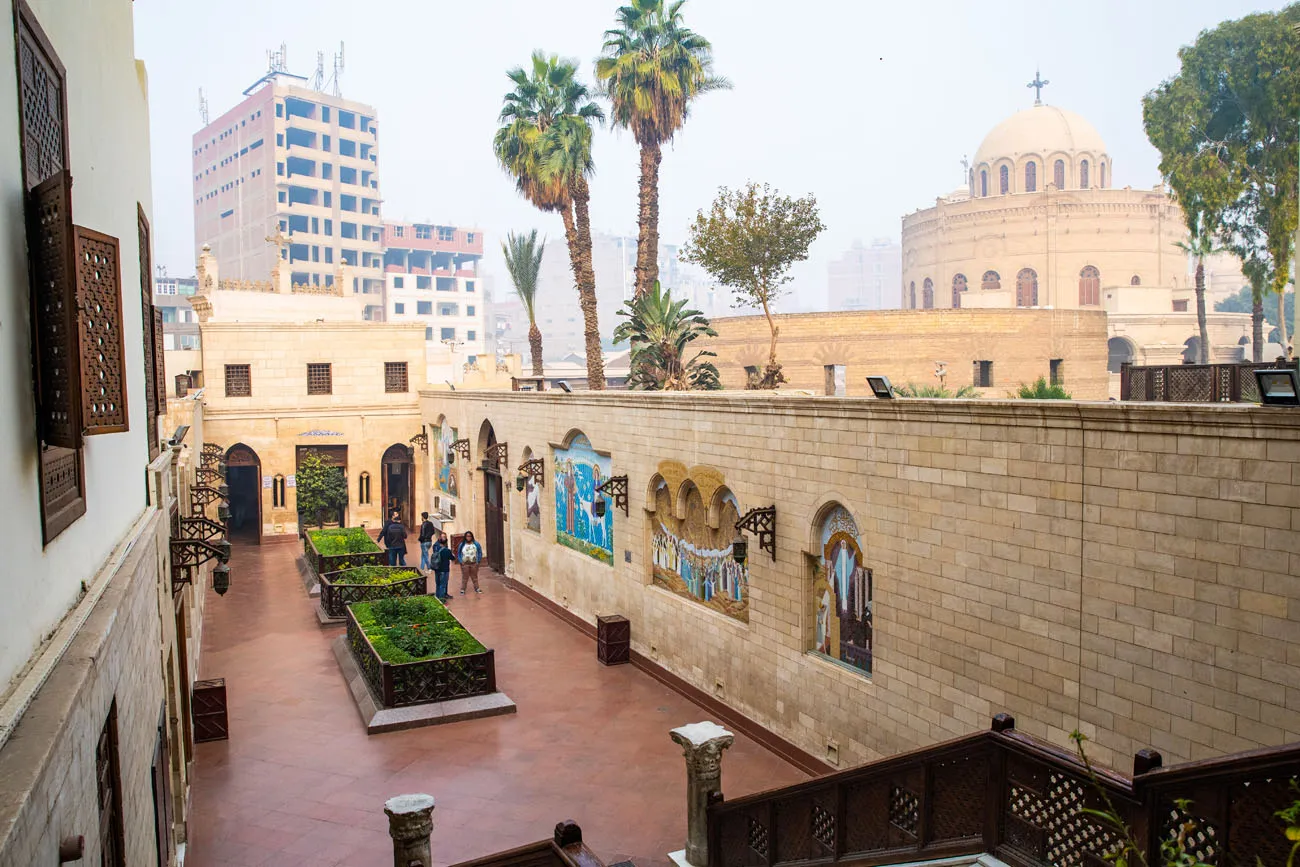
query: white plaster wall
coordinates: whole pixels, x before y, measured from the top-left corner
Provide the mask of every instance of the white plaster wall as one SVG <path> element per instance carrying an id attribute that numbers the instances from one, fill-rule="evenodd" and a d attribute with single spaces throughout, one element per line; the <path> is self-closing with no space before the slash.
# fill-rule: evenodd
<path id="1" fill-rule="evenodd" d="M 147 456 L 137 229 L 137 201 L 151 214 L 147 89 L 145 70 L 134 58 L 132 0 L 30 0 L 30 5 L 67 70 L 70 166 L 73 177 L 73 222 L 119 238 L 130 431 L 86 438 L 85 455 L 87 512 L 49 545 L 42 549 L 33 393 L 15 55 L 13 38 L 0 39 L 0 249 L 0 437 L 0 476 L 8 483 L 0 528 L 0 548 L 5 551 L 0 583 L 0 691 L 4 690 L 42 641 L 79 597 L 82 582 L 90 579 L 145 506 L 144 468 Z"/>

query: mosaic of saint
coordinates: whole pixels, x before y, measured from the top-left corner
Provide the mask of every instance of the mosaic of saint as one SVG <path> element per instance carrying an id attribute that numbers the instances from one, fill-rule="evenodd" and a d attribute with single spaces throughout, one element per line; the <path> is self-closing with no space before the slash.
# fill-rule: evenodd
<path id="1" fill-rule="evenodd" d="M 557 542 L 607 564 L 613 564 L 613 507 L 607 503 L 606 515 L 599 519 L 593 514 L 592 505 L 597 495 L 594 489 L 610 477 L 610 458 L 595 451 L 585 435 L 576 434 L 566 449 L 554 449 L 554 465 Z"/>
<path id="2" fill-rule="evenodd" d="M 728 493 L 720 507 L 719 530 L 707 524 L 707 509 L 698 490 L 691 486 L 686 494 L 684 520 L 678 520 L 674 515 L 672 496 L 666 484 L 661 481 L 655 493 L 655 513 L 652 517 L 654 529 L 651 540 L 654 584 L 741 621 L 748 622 L 748 571 L 732 558 L 731 542 L 735 535 L 733 527 L 739 516 L 735 498 Z"/>
<path id="3" fill-rule="evenodd" d="M 539 533 L 541 528 L 540 507 L 541 488 L 530 473 L 526 477 L 524 493 L 526 507 L 525 511 L 526 521 L 525 525 L 527 529 Z"/>
<path id="4" fill-rule="evenodd" d="M 438 490 L 453 497 L 458 497 L 458 487 L 456 475 L 452 466 L 447 463 L 447 454 L 453 442 L 458 438 L 456 429 L 448 425 L 436 425 L 432 430 L 433 438 L 437 444 L 433 456 Z"/>
<path id="5" fill-rule="evenodd" d="M 824 518 L 819 535 L 823 547 L 814 579 L 812 596 L 815 612 L 814 650 L 870 674 L 872 668 L 872 571 L 864 566 L 858 528 L 849 512 L 838 504 Z"/>

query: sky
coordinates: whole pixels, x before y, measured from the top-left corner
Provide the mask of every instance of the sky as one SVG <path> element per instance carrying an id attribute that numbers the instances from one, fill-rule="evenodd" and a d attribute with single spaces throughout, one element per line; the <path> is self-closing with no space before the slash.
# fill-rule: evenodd
<path id="1" fill-rule="evenodd" d="M 1220 21 L 1284 5 L 1253 0 L 1099 0 L 1086 4 L 1002 0 L 894 3 L 871 0 L 687 0 L 685 23 L 714 43 L 715 71 L 731 80 L 733 89 L 704 96 L 662 159 L 660 186 L 660 234 L 663 243 L 681 243 L 695 214 L 710 203 L 719 187 L 765 181 L 785 194 L 816 195 L 826 229 L 795 270 L 787 309 L 819 309 L 826 302 L 826 267 L 857 239 L 899 238 L 901 217 L 964 185 L 961 161 L 999 121 L 1034 102 L 1028 83 L 1041 67 L 1045 102 L 1075 111 L 1091 121 L 1110 147 L 1116 187 L 1158 184 L 1158 156 L 1141 129 L 1141 96 L 1178 70 L 1177 49 Z M 520 199 L 492 156 L 491 141 L 510 69 L 539 49 L 577 60 L 587 82 L 618 0 L 561 0 L 549 4 L 516 0 L 300 0 L 275 4 L 258 0 L 136 0 L 136 53 L 149 70 L 155 257 L 173 276 L 193 274 L 191 135 L 201 127 L 197 94 L 202 87 L 213 119 L 233 106 L 267 67 L 267 50 L 286 44 L 289 71 L 310 77 L 323 50 L 328 71 L 341 40 L 346 44 L 342 93 L 377 108 L 384 218 L 476 227 L 487 234 L 486 274 L 503 275 L 498 241 L 506 232 L 533 229 L 561 239 L 559 216 L 542 214 Z M 638 151 L 629 132 L 604 128 L 595 138 L 591 210 L 595 230 L 636 235 Z"/>

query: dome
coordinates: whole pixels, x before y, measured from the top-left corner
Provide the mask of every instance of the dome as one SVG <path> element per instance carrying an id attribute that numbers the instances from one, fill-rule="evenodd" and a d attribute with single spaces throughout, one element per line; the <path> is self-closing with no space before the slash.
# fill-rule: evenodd
<path id="1" fill-rule="evenodd" d="M 1073 156 L 1082 152 L 1099 158 L 1107 152 L 1106 146 L 1100 135 L 1090 123 L 1078 114 L 1053 106 L 1040 104 L 1016 113 L 1002 122 L 987 134 L 976 153 L 974 166 L 991 165 L 1000 158 L 1014 161 L 1022 154 L 1033 153 L 1045 158 L 1054 153 L 1064 153 Z"/>

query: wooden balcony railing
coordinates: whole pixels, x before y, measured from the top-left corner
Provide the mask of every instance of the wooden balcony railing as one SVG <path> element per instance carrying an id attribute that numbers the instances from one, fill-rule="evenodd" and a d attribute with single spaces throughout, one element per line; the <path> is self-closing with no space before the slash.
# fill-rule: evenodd
<path id="1" fill-rule="evenodd" d="M 570 820 L 556 824 L 553 838 L 455 865 L 452 867 L 604 867 L 603 862 L 583 843 L 581 828 L 574 822 Z"/>
<path id="2" fill-rule="evenodd" d="M 1291 845 L 1285 837 L 1286 826 L 1274 814 L 1298 798 L 1290 783 L 1300 774 L 1300 743 L 1162 769 L 1158 753 L 1144 750 L 1135 757 L 1134 777 L 1095 767 L 1092 778 L 1078 755 L 1015 732 L 1013 718 L 999 714 L 990 730 L 778 790 L 712 804 L 708 810 L 709 867 L 777 867 L 781 865 L 842 864 L 860 867 L 989 852 L 1014 867 L 1097 867 L 1123 843 L 1114 830 L 1081 812 L 1081 808 L 1114 809 L 1126 823 L 1151 867 L 1160 865 L 1160 844 L 1194 820 L 1188 848 L 1209 867 L 1284 867 Z M 1189 801 L 1186 813 L 1176 804 Z"/>
<path id="3" fill-rule="evenodd" d="M 1233 364 L 1138 366 L 1126 363 L 1121 366 L 1121 400 L 1168 402 L 1256 402 L 1260 400 L 1254 373 L 1256 369 L 1286 368 L 1300 369 L 1295 361 L 1281 364 L 1274 362 L 1256 363 L 1250 362 Z"/>

